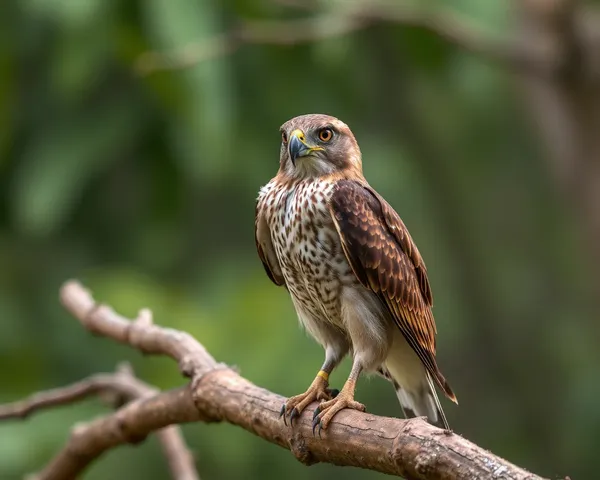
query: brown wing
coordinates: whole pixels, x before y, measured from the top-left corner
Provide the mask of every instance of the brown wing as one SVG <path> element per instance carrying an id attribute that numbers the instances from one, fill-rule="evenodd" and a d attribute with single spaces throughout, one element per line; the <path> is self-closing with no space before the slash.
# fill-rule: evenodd
<path id="1" fill-rule="evenodd" d="M 272 243 L 270 230 L 265 218 L 264 211 L 264 198 L 259 198 L 256 204 L 255 215 L 255 241 L 257 250 L 259 257 L 263 264 L 265 270 L 270 279 L 278 286 L 284 285 L 285 281 Z"/>
<path id="2" fill-rule="evenodd" d="M 340 237 L 345 254 L 356 275 L 363 285 L 376 293 L 388 309 L 404 336 L 438 384 L 450 399 L 456 401 L 455 395 L 439 370 L 435 359 L 436 347 L 436 328 L 432 310 L 432 295 L 424 262 L 408 231 L 398 215 L 387 202 L 368 186 L 350 180 L 342 180 L 337 184 L 330 203 L 330 210 Z"/>

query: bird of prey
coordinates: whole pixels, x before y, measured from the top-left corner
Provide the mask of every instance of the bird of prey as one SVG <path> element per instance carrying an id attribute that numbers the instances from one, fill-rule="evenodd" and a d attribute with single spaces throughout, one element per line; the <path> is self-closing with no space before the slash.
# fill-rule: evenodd
<path id="1" fill-rule="evenodd" d="M 305 393 L 292 397 L 282 407 L 284 422 L 288 414 L 292 423 L 312 401 L 322 400 L 314 415 L 313 428 L 326 429 L 336 413 L 345 408 L 365 411 L 365 406 L 354 400 L 356 382 L 362 371 L 379 373 L 393 383 L 405 417 L 426 416 L 429 422 L 443 428 L 449 427 L 435 390 L 435 384 L 456 404 L 456 397 L 436 363 L 436 328 L 432 310 L 432 294 L 424 262 L 406 227 L 397 213 L 368 183 L 363 175 L 361 153 L 355 137 L 347 125 L 335 117 L 319 114 L 309 114 L 290 119 L 280 128 L 282 139 L 278 174 L 260 190 L 255 211 L 255 237 L 258 254 L 270 279 L 288 290 L 301 324 L 325 350 L 325 359 L 313 382 Z M 341 391 L 334 397 L 328 386 L 329 376 L 346 354 L 351 354 L 353 360 L 351 372 Z"/>

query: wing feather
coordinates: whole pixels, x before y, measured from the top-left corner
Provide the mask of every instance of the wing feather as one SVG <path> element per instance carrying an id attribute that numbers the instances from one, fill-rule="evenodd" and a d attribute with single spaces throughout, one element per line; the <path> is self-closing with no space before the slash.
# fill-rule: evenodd
<path id="1" fill-rule="evenodd" d="M 265 217 L 266 209 L 265 198 L 260 196 L 256 204 L 255 215 L 255 241 L 258 255 L 268 276 L 275 285 L 279 286 L 284 285 L 285 281 L 276 254 L 271 238 L 271 233 Z"/>
<path id="2" fill-rule="evenodd" d="M 330 211 L 341 240 L 344 252 L 355 274 L 361 283 L 375 293 L 385 305 L 408 342 L 437 383 L 450 399 L 457 401 L 454 393 L 438 368 L 436 361 L 436 327 L 432 311 L 432 294 L 424 262 L 405 225 L 393 208 L 370 187 L 355 181 L 341 180 L 337 184 L 330 203 Z"/>

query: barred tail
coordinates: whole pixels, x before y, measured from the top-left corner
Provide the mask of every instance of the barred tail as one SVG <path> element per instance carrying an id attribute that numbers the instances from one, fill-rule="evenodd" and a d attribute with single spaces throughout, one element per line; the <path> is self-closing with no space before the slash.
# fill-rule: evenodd
<path id="1" fill-rule="evenodd" d="M 403 411 L 406 418 L 410 418 L 422 416 L 426 416 L 430 423 L 440 428 L 449 429 L 448 423 L 436 392 L 435 387 L 428 372 L 427 373 L 427 384 L 421 389 L 417 391 L 408 391 L 393 381 L 397 396 Z"/>

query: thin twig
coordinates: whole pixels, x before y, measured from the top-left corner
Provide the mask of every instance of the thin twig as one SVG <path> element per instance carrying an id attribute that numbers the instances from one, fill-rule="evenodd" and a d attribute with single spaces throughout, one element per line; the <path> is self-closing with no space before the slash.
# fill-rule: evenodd
<path id="1" fill-rule="evenodd" d="M 23 419 L 40 410 L 58 406 L 70 404 L 101 393 L 109 391 L 131 398 L 136 396 L 137 390 L 128 379 L 124 379 L 121 374 L 97 374 L 68 386 L 36 393 L 25 399 L 10 404 L 0 405 L 0 420 L 19 418 Z"/>
<path id="2" fill-rule="evenodd" d="M 145 353 L 166 355 L 176 360 L 183 375 L 189 378 L 201 376 L 219 367 L 213 357 L 188 333 L 160 327 L 153 325 L 151 316 L 147 314 L 145 308 L 141 311 L 136 320 L 132 321 L 118 314 L 111 308 L 105 305 L 95 303 L 92 297 L 79 283 L 72 281 L 66 283 L 61 289 L 60 299 L 64 307 L 80 321 L 84 327 L 93 333 L 110 338 L 120 343 L 129 345 Z"/>
<path id="3" fill-rule="evenodd" d="M 68 386 L 40 392 L 20 401 L 0 406 L 0 420 L 7 419 L 25 418 L 30 415 L 44 409 L 71 404 L 97 394 L 106 400 L 110 397 L 113 401 L 108 402 L 118 404 L 144 398 L 152 397 L 158 394 L 159 390 L 143 382 L 134 376 L 130 364 L 122 363 L 118 368 L 116 373 L 94 375 Z M 176 425 L 170 425 L 155 431 L 170 468 L 173 478 L 179 480 L 199 480 L 193 457 L 186 445 L 180 428 Z M 33 478 L 67 478 L 59 468 L 44 471 Z M 150 311 L 144 311 L 144 315 L 148 315 Z"/>

